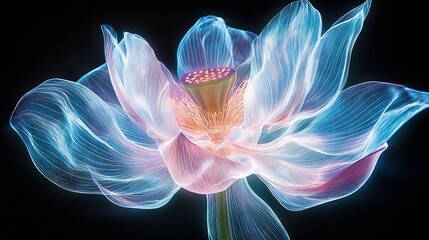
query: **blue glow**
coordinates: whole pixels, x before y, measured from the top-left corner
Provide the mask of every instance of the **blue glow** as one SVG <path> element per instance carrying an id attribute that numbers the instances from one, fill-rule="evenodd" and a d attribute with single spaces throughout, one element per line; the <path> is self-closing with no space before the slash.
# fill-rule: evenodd
<path id="1" fill-rule="evenodd" d="M 352 49 L 370 9 L 371 1 L 368 0 L 339 19 L 323 35 L 320 13 L 307 1 L 296 1 L 286 6 L 258 35 L 227 26 L 222 18 L 211 16 L 200 18 L 183 38 L 178 49 L 178 76 L 203 69 L 236 69 L 237 78 L 231 91 L 221 95 L 229 97 L 230 105 L 221 106 L 217 112 L 208 112 L 195 105 L 170 72 L 156 57 L 155 53 L 146 40 L 136 34 L 126 33 L 120 42 L 112 27 L 102 26 L 105 44 L 106 63 L 74 82 L 60 79 L 51 79 L 41 84 L 23 96 L 18 103 L 10 120 L 10 124 L 23 140 L 37 169 L 53 183 L 69 191 L 92 194 L 101 194 L 119 206 L 143 209 L 159 208 L 167 203 L 180 188 L 207 196 L 207 223 L 210 239 L 263 239 L 267 238 L 288 239 L 288 235 L 280 221 L 268 205 L 252 191 L 245 178 L 253 174 L 258 176 L 282 206 L 292 211 L 302 210 L 350 195 L 361 187 L 371 175 L 381 154 L 387 147 L 387 141 L 401 126 L 417 113 L 429 107 L 429 93 L 394 84 L 378 82 L 366 82 L 344 89 L 350 63 Z M 205 96 L 208 86 L 224 76 L 219 75 L 209 82 L 188 81 L 187 86 Z M 173 102 L 178 102 L 184 111 L 178 113 L 174 111 Z M 206 129 L 223 133 L 209 138 Z M 183 114 L 194 117 L 193 121 L 180 121 Z"/>

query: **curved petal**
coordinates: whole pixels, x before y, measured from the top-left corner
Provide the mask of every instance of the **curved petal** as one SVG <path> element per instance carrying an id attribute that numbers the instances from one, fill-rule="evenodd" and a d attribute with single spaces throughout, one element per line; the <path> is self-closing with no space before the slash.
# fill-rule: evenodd
<path id="1" fill-rule="evenodd" d="M 108 65 L 104 64 L 99 67 L 88 73 L 79 79 L 77 82 L 85 86 L 100 97 L 104 102 L 116 105 L 120 106 L 120 104 L 117 98 L 111 82 L 107 66 Z"/>
<path id="2" fill-rule="evenodd" d="M 279 164 L 274 161 L 270 164 L 276 165 L 275 168 L 267 168 L 263 169 L 259 172 L 261 180 L 265 183 L 276 198 L 285 208 L 296 211 L 305 209 L 327 202 L 347 196 L 355 192 L 365 183 L 372 173 L 379 157 L 383 151 L 388 147 L 386 143 L 381 148 L 365 157 L 351 162 L 352 156 L 332 157 L 333 162 L 317 168 L 307 165 L 297 165 L 281 163 Z M 291 178 L 297 178 L 291 182 Z"/>
<path id="3" fill-rule="evenodd" d="M 425 92 L 421 92 L 398 85 L 379 82 L 366 82 L 351 87 L 344 90 L 330 108 L 320 114 L 302 131 L 294 135 L 295 138 L 301 145 L 319 152 L 332 155 L 349 154 L 354 154 L 358 153 L 363 156 L 376 150 L 390 138 L 396 131 L 401 126 L 413 116 L 425 108 L 429 107 L 429 93 Z"/>
<path id="4" fill-rule="evenodd" d="M 293 210 L 300 210 L 342 197 L 346 196 L 359 188 L 370 175 L 377 158 L 385 147 L 385 143 L 394 133 L 397 129 L 418 112 L 429 107 L 429 93 L 416 91 L 402 86 L 376 82 L 369 82 L 354 86 L 343 91 L 331 107 L 319 115 L 305 128 L 299 132 L 292 135 L 281 135 L 278 139 L 265 144 L 261 144 L 254 146 L 237 147 L 235 151 L 252 156 L 258 160 L 259 168 L 256 173 L 268 184 L 279 201 L 287 208 Z"/>
<path id="5" fill-rule="evenodd" d="M 235 240 L 246 239 L 290 239 L 286 231 L 277 217 L 270 207 L 260 198 L 255 194 L 248 184 L 246 179 L 242 179 L 237 181 L 226 190 L 227 203 L 226 206 L 213 194 L 207 195 L 207 221 L 209 236 L 210 239 L 229 239 L 227 238 L 221 238 L 219 228 L 228 223 L 220 222 L 220 215 L 225 214 L 222 210 L 227 211 L 229 222 L 229 228 L 231 234 L 230 238 Z"/>
<path id="6" fill-rule="evenodd" d="M 105 48 L 106 60 L 109 71 L 112 84 L 118 99 L 124 109 L 133 120 L 152 134 L 157 140 L 164 141 L 171 139 L 177 135 L 179 131 L 174 115 L 171 110 L 168 101 L 170 82 L 174 82 L 170 74 L 166 74 L 166 69 L 157 59 L 152 49 L 144 39 L 136 35 L 128 33 L 124 33 L 124 47 L 119 46 L 113 29 L 107 26 L 102 27 L 105 40 Z"/>
<path id="7" fill-rule="evenodd" d="M 237 89 L 241 85 L 243 81 L 249 80 L 250 74 L 251 65 L 252 43 L 256 39 L 257 35 L 251 32 L 228 27 L 228 30 L 230 34 L 232 42 L 233 50 L 234 67 L 237 73 L 237 77 L 234 84 L 235 88 L 233 91 Z"/>
<path id="8" fill-rule="evenodd" d="M 237 89 L 244 81 L 248 81 L 250 76 L 251 62 L 249 58 L 248 60 L 244 62 L 240 65 L 238 67 L 236 70 L 237 74 L 237 77 L 234 85 L 235 87 L 233 90 L 233 91 Z"/>
<path id="9" fill-rule="evenodd" d="M 252 47 L 252 42 L 256 39 L 257 35 L 251 32 L 233 28 L 229 27 L 227 27 L 229 33 L 231 38 L 232 43 L 234 66 L 235 70 L 236 69 L 243 63 L 247 60 L 248 60 L 251 55 Z"/>
<path id="10" fill-rule="evenodd" d="M 77 82 L 85 86 L 100 97 L 103 101 L 111 105 L 111 109 L 114 113 L 117 123 L 123 133 L 128 139 L 133 141 L 138 144 L 148 148 L 156 149 L 158 148 L 156 142 L 150 137 L 147 134 L 141 127 L 130 119 L 122 109 L 114 91 L 110 78 L 107 66 L 108 65 L 104 64 L 103 65 L 95 69 L 78 80 Z"/>
<path id="11" fill-rule="evenodd" d="M 148 135 L 147 132 L 136 123 L 128 117 L 121 107 L 110 107 L 110 111 L 111 110 L 115 117 L 116 122 L 122 133 L 129 140 L 143 147 L 148 149 L 157 150 L 158 146 L 155 140 Z"/>
<path id="12" fill-rule="evenodd" d="M 307 1 L 297 1 L 288 5 L 276 16 L 271 21 L 264 29 L 259 37 L 255 40 L 250 73 L 250 80 L 244 97 L 245 111 L 245 126 L 250 127 L 273 123 L 284 119 L 297 110 L 299 110 L 308 88 L 309 82 L 304 79 L 299 78 L 296 73 L 319 38 L 321 31 L 321 21 L 319 12 Z"/>
<path id="13" fill-rule="evenodd" d="M 113 110 L 95 94 L 83 85 L 59 79 L 46 81 L 22 97 L 15 109 L 10 121 L 12 126 L 24 141 L 35 165 L 42 174 L 57 185 L 71 191 L 85 193 L 99 193 L 100 188 L 110 199 L 120 206 L 139 208 L 154 208 L 159 207 L 167 203 L 179 188 L 171 178 L 158 151 L 137 145 L 127 139 L 122 133 L 117 121 L 117 110 Z M 115 202 L 114 198 L 123 198 Z"/>
<path id="14" fill-rule="evenodd" d="M 215 67 L 233 67 L 233 49 L 231 37 L 223 19 L 215 16 L 207 16 L 199 19 L 184 36 L 179 45 L 177 54 L 178 64 L 178 76 L 180 77 L 187 73 L 203 69 Z"/>
<path id="15" fill-rule="evenodd" d="M 238 179 L 246 177 L 252 173 L 255 169 L 253 162 L 246 161 L 237 157 L 239 160 L 235 161 L 228 158 L 217 155 L 205 149 L 199 147 L 190 141 L 181 132 L 177 137 L 172 140 L 161 145 L 160 150 L 166 165 L 174 181 L 180 186 L 192 192 L 203 194 L 208 194 L 222 191 L 229 187 L 232 183 Z"/>
<path id="16" fill-rule="evenodd" d="M 307 61 L 308 61 L 304 76 L 305 79 L 310 79 L 311 84 L 311 88 L 308 93 L 302 106 L 301 111 L 307 114 L 313 115 L 327 107 L 334 101 L 346 83 L 352 50 L 354 44 L 362 28 L 364 20 L 368 13 L 371 4 L 371 0 L 367 0 L 366 2 L 348 13 L 341 18 L 321 37 L 312 53 Z"/>

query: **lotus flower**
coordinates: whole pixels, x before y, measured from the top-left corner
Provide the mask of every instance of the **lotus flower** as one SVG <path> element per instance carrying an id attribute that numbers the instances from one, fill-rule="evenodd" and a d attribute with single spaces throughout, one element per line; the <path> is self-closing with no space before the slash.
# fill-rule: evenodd
<path id="1" fill-rule="evenodd" d="M 253 192 L 245 178 L 255 173 L 266 185 L 278 201 L 289 210 L 302 210 L 349 195 L 361 187 L 370 176 L 380 155 L 387 147 L 386 142 L 402 124 L 429 105 L 429 93 L 413 90 L 403 86 L 380 82 L 366 82 L 344 89 L 353 47 L 372 2 L 367 1 L 343 16 L 322 35 L 320 13 L 307 1 L 298 1 L 290 4 L 271 20 L 259 35 L 226 26 L 223 19 L 213 16 L 202 17 L 186 34 L 178 47 L 177 79 L 157 59 L 153 50 L 142 37 L 127 32 L 119 43 L 113 29 L 107 25 L 102 27 L 105 43 L 106 63 L 75 82 L 58 79 L 48 80 L 24 95 L 16 106 L 10 122 L 25 143 L 35 165 L 42 174 L 55 184 L 69 191 L 93 194 L 102 194 L 119 206 L 143 209 L 159 208 L 167 203 L 179 189 L 207 195 L 207 223 L 209 239 L 288 239 L 288 234 L 270 207 Z"/>

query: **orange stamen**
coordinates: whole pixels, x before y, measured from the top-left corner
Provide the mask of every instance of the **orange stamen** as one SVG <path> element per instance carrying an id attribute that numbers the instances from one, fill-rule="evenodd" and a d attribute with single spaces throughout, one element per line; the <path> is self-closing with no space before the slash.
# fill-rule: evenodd
<path id="1" fill-rule="evenodd" d="M 229 100 L 225 105 L 222 112 L 209 112 L 203 109 L 195 103 L 186 98 L 180 99 L 171 99 L 171 105 L 175 114 L 177 122 L 182 131 L 194 136 L 208 136 L 212 142 L 220 141 L 230 132 L 231 128 L 240 125 L 244 120 L 244 114 L 243 99 L 246 86 L 246 82 L 243 82 L 234 92 Z"/>

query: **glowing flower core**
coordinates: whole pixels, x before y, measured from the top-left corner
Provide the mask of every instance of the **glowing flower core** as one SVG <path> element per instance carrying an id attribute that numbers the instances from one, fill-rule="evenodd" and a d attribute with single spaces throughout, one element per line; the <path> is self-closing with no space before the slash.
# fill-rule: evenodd
<path id="1" fill-rule="evenodd" d="M 246 86 L 245 82 L 232 92 L 237 75 L 235 69 L 226 67 L 221 67 L 217 68 L 209 68 L 185 74 L 180 81 L 183 87 L 190 98 L 184 97 L 172 100 L 172 105 L 177 119 L 178 125 L 188 134 L 198 138 L 208 138 L 213 142 L 219 143 L 230 131 L 232 127 L 240 125 L 243 121 L 243 101 L 244 91 Z"/>

